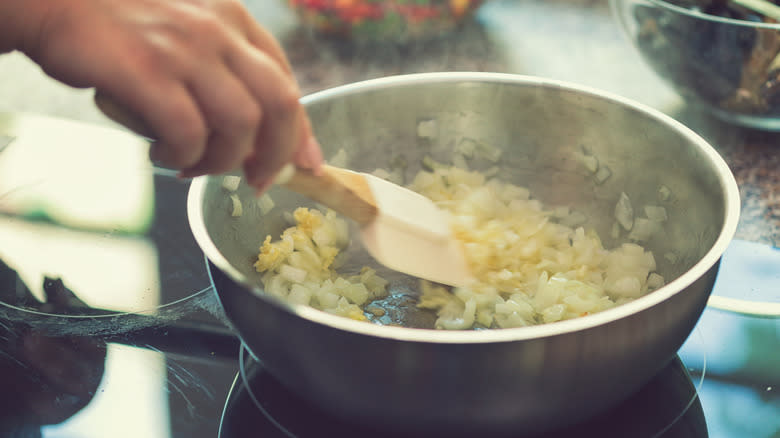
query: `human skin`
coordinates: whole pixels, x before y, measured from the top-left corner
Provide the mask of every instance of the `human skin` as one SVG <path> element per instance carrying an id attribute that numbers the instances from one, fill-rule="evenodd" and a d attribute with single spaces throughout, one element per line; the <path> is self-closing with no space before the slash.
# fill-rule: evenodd
<path id="1" fill-rule="evenodd" d="M 181 176 L 188 177 L 243 169 L 249 183 L 262 191 L 282 166 L 292 161 L 301 167 L 317 169 L 323 158 L 305 112 L 299 101 L 300 92 L 284 52 L 277 41 L 253 18 L 239 0 L 0 0 L 0 53 L 15 50 L 21 51 L 40 66 L 49 76 L 73 87 L 92 87 L 137 119 L 150 131 L 145 133 L 156 139 L 151 151 L 153 161 L 181 170 Z"/>

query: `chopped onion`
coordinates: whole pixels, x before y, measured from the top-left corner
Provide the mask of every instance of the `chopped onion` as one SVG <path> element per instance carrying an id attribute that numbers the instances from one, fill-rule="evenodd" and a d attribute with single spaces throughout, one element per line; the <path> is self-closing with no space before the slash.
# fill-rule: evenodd
<path id="1" fill-rule="evenodd" d="M 611 170 L 606 166 L 600 166 L 598 170 L 595 174 L 594 177 L 597 184 L 602 184 L 610 178 L 612 174 Z"/>
<path id="2" fill-rule="evenodd" d="M 668 201 L 671 197 L 672 192 L 671 191 L 667 186 L 663 185 L 660 185 L 658 189 L 658 199 L 661 201 Z"/>
<path id="3" fill-rule="evenodd" d="M 269 194 L 266 193 L 262 195 L 257 199 L 257 204 L 259 208 L 262 215 L 266 215 L 274 208 L 275 204 L 273 200 Z"/>
<path id="4" fill-rule="evenodd" d="M 631 230 L 634 222 L 632 205 L 628 196 L 625 192 L 621 192 L 620 196 L 615 208 L 614 215 L 618 223 L 626 230 Z"/>
<path id="5" fill-rule="evenodd" d="M 605 248 L 596 232 L 582 227 L 588 222 L 584 214 L 564 206 L 551 209 L 530 196 L 529 189 L 487 177 L 482 173 L 440 163 L 427 156 L 422 164 L 430 171 L 422 171 L 415 176 L 410 188 L 433 200 L 452 217 L 453 232 L 464 248 L 476 280 L 471 286 L 452 289 L 422 281 L 418 307 L 434 310 L 437 315 L 435 326 L 441 329 L 498 328 L 519 327 L 573 318 L 604 310 L 635 298 L 663 285 L 663 277 L 655 273 L 656 265 L 652 253 L 635 243 L 625 243 L 613 249 Z M 279 241 L 271 242 L 268 236 L 258 257 L 257 269 L 264 269 L 263 282 L 273 293 L 297 303 L 306 302 L 308 290 L 309 305 L 327 312 L 364 321 L 372 301 L 387 296 L 388 282 L 371 269 L 363 268 L 358 275 L 342 276 L 336 270 L 346 258 L 344 250 L 349 242 L 346 223 L 333 213 L 299 208 L 294 215 L 283 214 L 285 218 L 293 220 L 294 226 L 286 230 Z M 628 194 L 622 193 L 616 206 L 613 236 L 616 242 L 626 228 L 630 237 L 638 241 L 651 238 L 656 227 L 660 227 L 661 210 L 647 206 L 644 211 L 648 218 L 635 218 Z"/>
<path id="6" fill-rule="evenodd" d="M 438 169 L 444 169 L 447 167 L 443 164 L 438 162 L 431 157 L 427 155 L 423 157 L 421 164 L 424 168 L 431 171 L 435 171 Z"/>
<path id="7" fill-rule="evenodd" d="M 644 207 L 644 211 L 647 218 L 653 221 L 659 222 L 663 222 L 668 219 L 667 212 L 665 208 L 660 206 L 647 205 Z"/>
<path id="8" fill-rule="evenodd" d="M 658 222 L 649 219 L 641 218 L 636 218 L 634 221 L 632 231 L 628 234 L 628 238 L 633 241 L 640 242 L 647 242 L 660 227 Z"/>
<path id="9" fill-rule="evenodd" d="M 458 168 L 466 170 L 470 169 L 469 168 L 468 164 L 465 157 L 461 154 L 457 154 L 453 156 L 453 165 Z"/>
<path id="10" fill-rule="evenodd" d="M 467 158 L 472 158 L 477 150 L 477 143 L 474 139 L 468 138 L 462 138 L 458 143 L 455 148 L 455 152 L 462 155 Z"/>
<path id="11" fill-rule="evenodd" d="M 241 177 L 232 175 L 228 175 L 223 177 L 222 183 L 222 187 L 226 190 L 231 192 L 237 190 L 241 181 Z"/>
<path id="12" fill-rule="evenodd" d="M 503 153 L 502 149 L 488 144 L 483 142 L 479 142 L 477 151 L 480 157 L 484 158 L 489 161 L 494 163 L 498 162 Z"/>
<path id="13" fill-rule="evenodd" d="M 437 137 L 438 133 L 437 121 L 434 119 L 420 120 L 417 125 L 417 137 L 425 139 L 432 139 Z"/>
<path id="14" fill-rule="evenodd" d="M 664 277 L 656 273 L 650 273 L 647 279 L 647 286 L 649 290 L 654 290 L 659 288 L 663 286 L 665 282 Z"/>
<path id="15" fill-rule="evenodd" d="M 584 224 L 587 222 L 587 218 L 584 213 L 577 211 L 571 211 L 567 216 L 560 218 L 560 223 L 569 227 L 576 227 Z"/>
<path id="16" fill-rule="evenodd" d="M 594 156 L 588 155 L 581 155 L 581 161 L 586 169 L 591 173 L 594 174 L 599 170 L 599 163 L 598 159 Z"/>
<path id="17" fill-rule="evenodd" d="M 284 278 L 289 281 L 293 283 L 301 283 L 305 280 L 307 275 L 307 271 L 303 269 L 297 268 L 286 264 L 282 264 L 279 269 L 279 274 Z"/>
<path id="18" fill-rule="evenodd" d="M 242 203 L 240 199 L 237 194 L 231 194 L 230 197 L 232 206 L 231 211 L 231 216 L 238 217 L 242 216 L 243 212 L 243 208 Z"/>
<path id="19" fill-rule="evenodd" d="M 287 297 L 288 301 L 296 304 L 309 305 L 312 295 L 311 290 L 304 286 L 300 284 L 293 284 Z"/>

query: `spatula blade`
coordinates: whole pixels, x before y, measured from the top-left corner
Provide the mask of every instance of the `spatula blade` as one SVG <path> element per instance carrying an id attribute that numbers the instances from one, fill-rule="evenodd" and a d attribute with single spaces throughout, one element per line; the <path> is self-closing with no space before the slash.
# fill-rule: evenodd
<path id="1" fill-rule="evenodd" d="M 371 175 L 363 174 L 375 199 L 379 214 L 373 222 L 361 228 L 362 239 L 367 250 L 380 263 L 392 269 L 435 282 L 455 286 L 463 286 L 468 284 L 472 278 L 462 247 L 452 234 L 448 216 L 429 199 L 415 192 Z"/>

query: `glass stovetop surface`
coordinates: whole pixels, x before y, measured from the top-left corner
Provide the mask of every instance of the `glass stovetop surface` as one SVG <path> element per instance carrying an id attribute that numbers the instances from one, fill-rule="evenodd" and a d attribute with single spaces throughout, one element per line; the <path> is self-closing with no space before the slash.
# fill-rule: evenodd
<path id="1" fill-rule="evenodd" d="M 385 436 L 381 430 L 362 429 L 333 419 L 319 409 L 288 393 L 245 352 L 225 321 L 211 286 L 204 259 L 187 226 L 185 207 L 188 184 L 165 171 L 142 166 L 128 176 L 135 187 L 129 189 L 118 183 L 95 183 L 95 178 L 85 178 L 83 183 L 108 211 L 116 193 L 136 202 L 135 208 L 149 210 L 133 223 L 109 217 L 87 223 L 79 220 L 80 210 L 59 211 L 55 202 L 80 187 L 63 188 L 56 173 L 42 173 L 35 182 L 36 192 L 23 187 L 5 198 L 6 215 L 1 215 L 0 320 L 0 437 L 143 437 L 346 436 Z M 780 430 L 780 370 L 778 366 L 778 319 L 708 308 L 676 359 L 640 391 L 615 408 L 576 427 L 544 436 L 621 436 L 644 437 L 740 437 L 777 438 Z M 778 250 L 737 240 L 727 251 L 714 295 L 739 298 L 739 290 L 772 301 L 772 285 L 777 284 Z M 47 127 L 65 133 L 92 128 L 80 125 L 56 126 L 57 121 Z M 33 197 L 36 208 L 20 208 Z M 82 172 L 98 171 L 85 164 Z"/>

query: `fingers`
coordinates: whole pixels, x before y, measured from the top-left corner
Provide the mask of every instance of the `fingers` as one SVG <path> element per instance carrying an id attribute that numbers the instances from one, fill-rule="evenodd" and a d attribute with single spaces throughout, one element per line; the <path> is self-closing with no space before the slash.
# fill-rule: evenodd
<path id="1" fill-rule="evenodd" d="M 134 122 L 108 115 L 132 129 L 140 125 L 157 140 L 151 152 L 153 160 L 165 166 L 182 169 L 181 175 L 187 177 L 226 172 L 243 166 L 248 182 L 256 187 L 264 187 L 282 166 L 291 161 L 304 168 L 317 169 L 322 161 L 319 145 L 313 137 L 310 123 L 299 100 L 300 92 L 284 52 L 278 41 L 258 24 L 237 0 L 214 0 L 192 4 L 217 8 L 207 11 L 185 8 L 161 8 L 156 13 L 178 13 L 178 20 L 159 20 L 164 26 L 151 27 L 149 31 L 130 34 L 142 36 L 139 41 L 128 35 L 127 59 L 103 67 L 109 72 L 89 81 L 136 117 Z"/>
<path id="2" fill-rule="evenodd" d="M 240 1 L 221 0 L 222 10 L 222 14 L 246 40 L 257 49 L 265 53 L 279 64 L 279 65 L 285 73 L 292 77 L 292 69 L 283 49 L 276 38 L 256 21 Z"/>
<path id="3" fill-rule="evenodd" d="M 205 150 L 198 163 L 181 171 L 182 177 L 193 177 L 206 174 L 226 172 L 240 167 L 252 152 L 264 110 L 242 82 L 223 64 L 217 64 L 201 69 L 192 81 L 191 88 L 210 129 Z"/>
<path id="4" fill-rule="evenodd" d="M 138 129 L 137 125 L 142 124 L 145 130 L 151 131 L 156 140 L 152 150 L 152 161 L 174 168 L 189 168 L 199 162 L 207 147 L 208 133 L 207 123 L 195 99 L 183 83 L 173 80 L 160 79 L 156 81 L 151 81 L 141 86 L 125 85 L 113 87 L 109 86 L 102 90 L 111 100 L 120 103 L 130 113 L 136 115 L 137 121 L 130 122 L 125 118 L 114 113 L 109 116 L 132 129 Z M 128 84 L 136 75 L 129 74 L 127 80 L 119 83 Z"/>
<path id="5" fill-rule="evenodd" d="M 305 145 L 311 141 L 311 129 L 304 110 L 299 100 L 300 95 L 298 87 L 294 80 L 271 55 L 248 44 L 245 44 L 229 55 L 227 60 L 231 68 L 244 82 L 255 98 L 263 105 L 263 118 L 254 145 L 253 155 L 244 163 L 244 169 L 248 182 L 255 187 L 261 187 L 278 172 L 281 167 L 292 160 Z M 308 163 L 307 167 L 314 167 L 317 163 Z"/>

